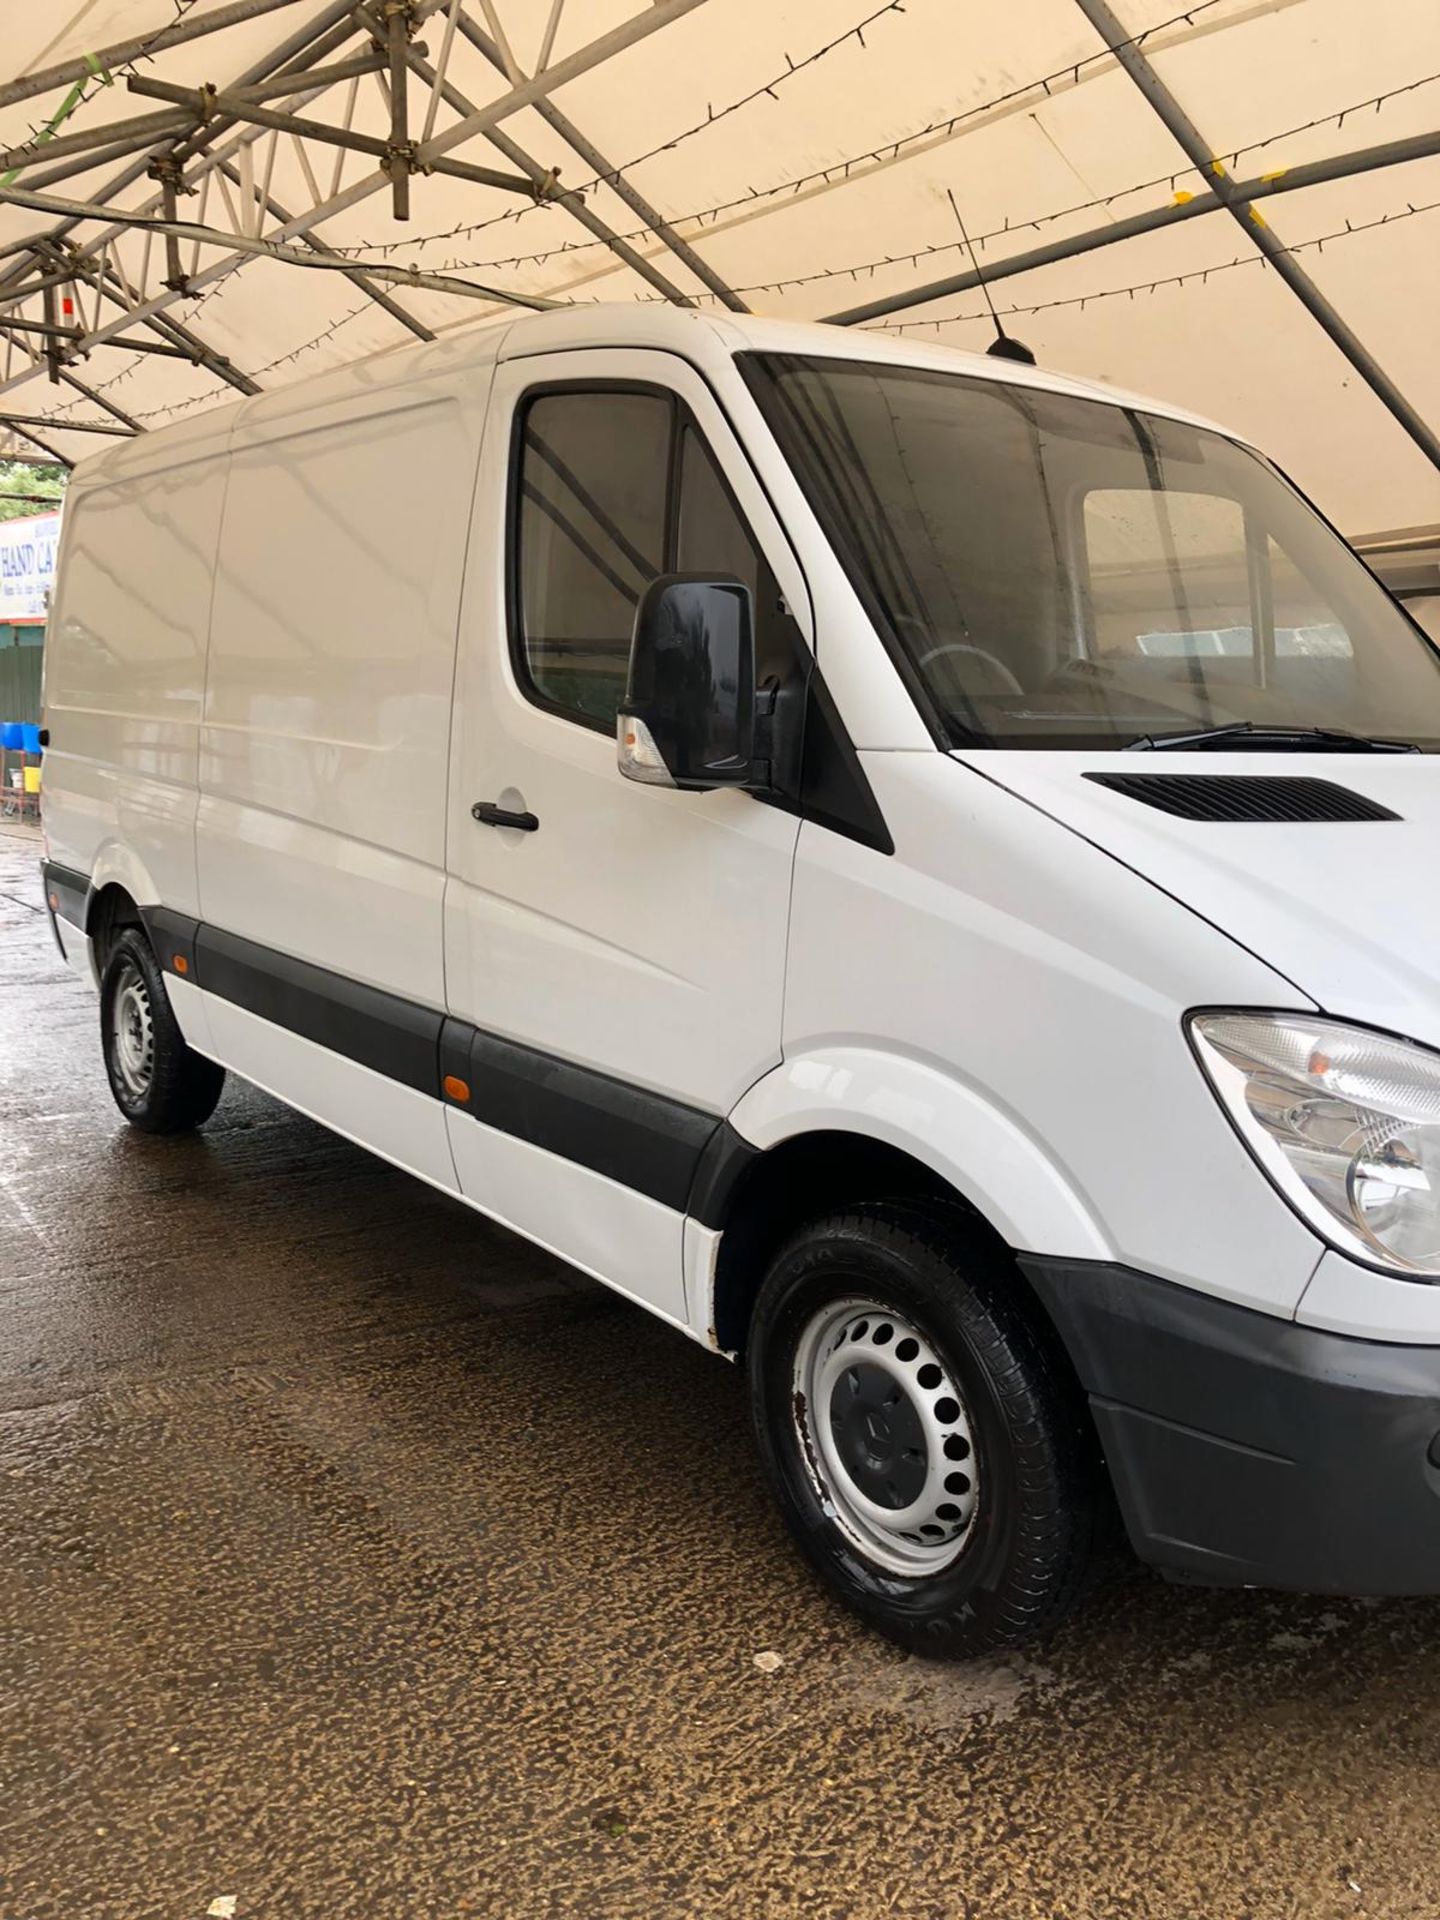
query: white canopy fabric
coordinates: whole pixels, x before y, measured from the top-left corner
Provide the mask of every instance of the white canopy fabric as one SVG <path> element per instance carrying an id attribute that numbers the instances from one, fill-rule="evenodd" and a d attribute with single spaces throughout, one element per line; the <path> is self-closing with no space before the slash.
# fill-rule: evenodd
<path id="1" fill-rule="evenodd" d="M 409 221 L 396 221 L 381 159 L 274 128 L 221 120 L 188 140 L 178 216 L 207 228 L 339 251 L 347 266 L 403 266 L 545 301 L 684 299 L 815 320 L 962 273 L 977 262 L 998 276 L 1012 256 L 1122 223 L 1211 189 L 1076 0 L 427 0 L 410 0 L 422 15 L 407 92 L 408 136 L 481 168 L 559 178 L 545 198 L 435 171 L 412 176 Z M 1440 152 L 1284 192 L 1295 169 L 1440 131 L 1440 2 L 1428 0 L 1167 0 L 1111 0 L 1124 34 L 1235 180 L 1269 188 L 1245 218 L 1262 218 L 1423 423 L 1440 426 Z M 87 215 L 62 228 L 67 255 L 37 251 L 59 213 L 0 203 L 0 412 L 0 448 L 35 453 L 37 440 L 73 461 L 108 443 L 73 424 L 149 429 L 235 397 L 236 387 L 273 387 L 416 337 L 495 319 L 505 303 L 237 255 L 219 241 L 180 241 L 183 290 L 168 291 L 165 237 Z M 1351 536 L 1440 523 L 1440 471 L 1260 253 L 1250 230 L 1222 207 L 992 282 L 1001 322 L 1048 366 L 1149 393 L 1231 424 L 1259 442 Z M 7 181 L 52 200 L 158 215 L 163 203 L 142 149 L 98 163 L 64 142 L 97 127 L 182 106 L 126 90 L 129 73 L 190 88 L 255 83 L 290 59 L 326 67 L 372 51 L 393 0 L 371 0 L 371 14 L 316 0 L 248 0 L 249 17 L 90 74 L 50 145 Z M 241 0 L 0 0 L 0 144 L 23 148 L 68 99 L 70 79 L 15 99 L 13 82 L 116 45 L 247 11 Z M 384 71 L 264 95 L 264 107 L 387 141 L 393 131 Z M 867 325 L 977 349 L 995 337 L 981 288 L 888 312 Z M 47 378 L 45 277 L 53 282 L 48 324 L 77 328 L 83 357 L 64 339 L 61 385 Z M 490 121 L 447 144 L 448 131 L 478 116 Z M 444 98 L 422 77 L 442 66 Z"/>

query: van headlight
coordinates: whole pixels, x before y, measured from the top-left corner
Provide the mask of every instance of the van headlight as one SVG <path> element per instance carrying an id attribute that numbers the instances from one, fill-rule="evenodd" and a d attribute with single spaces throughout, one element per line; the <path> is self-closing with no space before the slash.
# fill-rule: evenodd
<path id="1" fill-rule="evenodd" d="M 1346 1253 L 1404 1274 L 1440 1279 L 1440 1054 L 1365 1030 L 1303 1015 L 1209 1012 L 1192 1016 L 1188 1026 L 1199 1061 L 1245 1144 L 1282 1194 L 1321 1236 Z"/>

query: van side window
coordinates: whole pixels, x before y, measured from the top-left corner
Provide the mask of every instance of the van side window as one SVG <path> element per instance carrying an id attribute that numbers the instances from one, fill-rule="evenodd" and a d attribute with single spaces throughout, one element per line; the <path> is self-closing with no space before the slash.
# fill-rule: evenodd
<path id="1" fill-rule="evenodd" d="M 700 431 L 677 400 L 652 390 L 600 389 L 539 393 L 526 406 L 519 435 L 514 658 L 523 685 L 540 704 L 608 732 L 624 692 L 635 609 L 644 586 L 660 572 L 687 571 L 741 578 L 754 595 L 757 674 L 785 674 L 793 646 L 773 576 L 733 500 Z"/>
<path id="2" fill-rule="evenodd" d="M 541 700 L 608 728 L 623 694 L 636 604 L 647 582 L 664 568 L 672 408 L 668 398 L 649 391 L 598 391 L 540 394 L 527 405 L 523 421 L 519 465 L 517 604 L 520 663 Z"/>
<path id="3" fill-rule="evenodd" d="M 681 433 L 680 492 L 675 570 L 737 575 L 755 594 L 758 590 L 759 557 L 754 543 L 732 503 L 706 445 L 695 427 L 687 422 Z"/>
<path id="4" fill-rule="evenodd" d="M 676 520 L 677 536 L 673 570 L 736 576 L 750 588 L 753 604 L 757 683 L 786 678 L 794 667 L 793 635 L 782 611 L 777 582 L 730 495 L 704 439 L 693 423 L 687 421 L 681 430 L 680 491 Z"/>

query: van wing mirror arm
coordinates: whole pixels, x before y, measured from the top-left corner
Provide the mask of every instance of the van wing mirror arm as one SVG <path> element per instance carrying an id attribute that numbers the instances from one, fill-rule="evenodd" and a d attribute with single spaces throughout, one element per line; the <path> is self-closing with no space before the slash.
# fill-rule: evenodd
<path id="1" fill-rule="evenodd" d="M 756 690 L 754 709 L 754 755 L 755 785 L 797 802 L 800 797 L 806 699 L 806 680 L 798 676 L 783 682 L 772 679 Z"/>

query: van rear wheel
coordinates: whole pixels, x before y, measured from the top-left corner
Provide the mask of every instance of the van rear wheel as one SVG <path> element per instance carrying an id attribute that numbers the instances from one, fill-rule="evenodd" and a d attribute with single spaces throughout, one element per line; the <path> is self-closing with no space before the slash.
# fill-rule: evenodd
<path id="1" fill-rule="evenodd" d="M 196 1128 L 212 1115 L 224 1086 L 225 1071 L 187 1046 L 170 1007 L 161 972 L 144 934 L 130 927 L 120 934 L 107 962 L 101 981 L 101 1024 L 104 1059 L 112 1094 L 122 1114 L 135 1128 L 154 1133 L 173 1133 Z"/>
<path id="2" fill-rule="evenodd" d="M 805 1556 L 846 1604 L 900 1645 L 931 1656 L 964 1657 L 1023 1641 L 1058 1624 L 1080 1596 L 1093 1558 L 1100 1512 L 1097 1452 L 1079 1391 L 1018 1292 L 1023 1283 L 1007 1256 L 957 1210 L 877 1203 L 809 1225 L 779 1252 L 764 1283 L 753 1315 L 747 1361 L 753 1415 L 765 1464 L 788 1527 Z"/>

